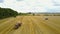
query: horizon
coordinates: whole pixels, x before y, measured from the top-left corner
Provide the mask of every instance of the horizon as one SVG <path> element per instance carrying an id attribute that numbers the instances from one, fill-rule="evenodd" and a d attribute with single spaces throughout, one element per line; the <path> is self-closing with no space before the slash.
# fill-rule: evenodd
<path id="1" fill-rule="evenodd" d="M 19 13 L 20 12 L 24 13 L 29 12 L 42 12 L 40 13 L 45 12 L 60 12 L 60 0 L 0 0 L 0 7 L 5 8 L 10 8 L 18 12 Z"/>

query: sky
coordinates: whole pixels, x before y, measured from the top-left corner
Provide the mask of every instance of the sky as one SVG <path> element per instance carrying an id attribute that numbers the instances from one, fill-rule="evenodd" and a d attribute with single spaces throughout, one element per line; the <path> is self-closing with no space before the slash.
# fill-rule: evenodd
<path id="1" fill-rule="evenodd" d="M 60 12 L 60 0 L 0 0 L 0 7 L 5 8 L 10 8 L 18 12 L 25 12 L 23 13 L 28 12 Z"/>

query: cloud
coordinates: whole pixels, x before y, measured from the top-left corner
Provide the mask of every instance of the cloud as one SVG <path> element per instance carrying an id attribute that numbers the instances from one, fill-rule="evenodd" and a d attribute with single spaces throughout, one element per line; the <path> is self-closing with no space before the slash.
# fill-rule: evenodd
<path id="1" fill-rule="evenodd" d="M 60 12 L 60 0 L 51 0 L 52 2 L 52 6 L 48 7 L 46 7 L 47 11 L 52 12 Z"/>
<path id="2" fill-rule="evenodd" d="M 51 9 L 52 11 L 55 10 L 54 8 L 58 8 L 59 10 L 60 7 L 56 6 L 58 7 L 54 6 L 54 2 L 53 4 L 52 0 L 4 0 L 4 3 L 2 3 L 1 2 L 0 7 L 9 8 L 10 8 L 19 12 L 48 12 L 49 10 L 49 13 Z M 56 10 L 56 11 L 57 11 L 58 10 Z"/>
<path id="3" fill-rule="evenodd" d="M 53 0 L 54 7 L 55 6 L 60 6 L 60 0 Z"/>
<path id="4" fill-rule="evenodd" d="M 0 3 L 3 3 L 4 1 L 5 0 L 0 0 Z"/>
<path id="5" fill-rule="evenodd" d="M 22 0 L 16 0 L 16 1 L 20 2 L 18 1 L 24 1 Z"/>
<path id="6" fill-rule="evenodd" d="M 60 9 L 48 9 L 49 12 L 60 12 Z"/>
<path id="7" fill-rule="evenodd" d="M 49 8 L 47 6 L 46 10 L 47 8 L 47 11 L 52 12 L 60 12 L 60 6 L 53 6 Z"/>
<path id="8" fill-rule="evenodd" d="M 15 10 L 19 12 L 46 12 L 46 11 L 43 5 L 42 4 L 41 2 L 40 4 L 40 0 L 26 0 L 19 2 L 18 2 L 15 0 L 7 0 L 9 1 L 5 0 L 5 2 L 4 2 L 6 6 Z"/>

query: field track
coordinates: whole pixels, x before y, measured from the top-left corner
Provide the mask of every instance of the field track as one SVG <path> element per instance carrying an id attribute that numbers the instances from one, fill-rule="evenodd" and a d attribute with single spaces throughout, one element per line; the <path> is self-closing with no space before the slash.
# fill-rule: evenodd
<path id="1" fill-rule="evenodd" d="M 11 17 L 13 18 L 5 18 L 7 19 L 0 20 L 0 34 L 60 34 L 60 16 L 20 16 L 15 17 L 17 18 Z M 19 21 L 22 22 L 22 26 L 15 30 L 14 28 L 13 30 L 14 25 Z M 49 19 L 47 20 L 45 20 L 46 17 Z"/>

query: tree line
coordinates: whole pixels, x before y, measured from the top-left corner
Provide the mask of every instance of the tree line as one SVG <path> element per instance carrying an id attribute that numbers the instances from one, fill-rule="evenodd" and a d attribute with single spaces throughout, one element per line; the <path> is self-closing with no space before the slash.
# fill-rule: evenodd
<path id="1" fill-rule="evenodd" d="M 0 6 L 0 19 L 6 18 L 9 17 L 16 17 L 18 14 L 19 13 L 9 8 L 1 8 Z"/>

